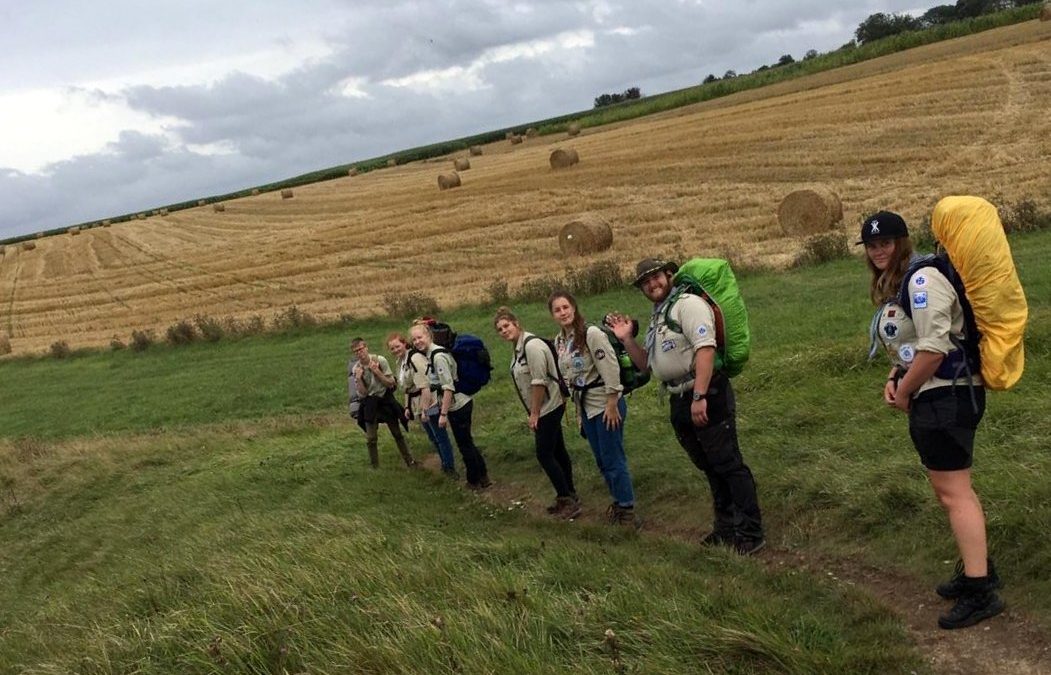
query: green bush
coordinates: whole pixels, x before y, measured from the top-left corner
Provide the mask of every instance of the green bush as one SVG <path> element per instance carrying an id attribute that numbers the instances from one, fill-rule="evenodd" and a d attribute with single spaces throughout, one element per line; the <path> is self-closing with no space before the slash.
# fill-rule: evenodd
<path id="1" fill-rule="evenodd" d="M 507 304 L 510 300 L 510 295 L 508 283 L 505 279 L 495 279 L 486 289 L 489 299 L 490 304 L 498 306 Z"/>
<path id="2" fill-rule="evenodd" d="M 186 320 L 180 320 L 169 326 L 166 331 L 166 339 L 171 345 L 175 346 L 188 344 L 194 342 L 197 337 L 197 332 L 193 324 Z"/>
<path id="3" fill-rule="evenodd" d="M 194 318 L 194 323 L 202 338 L 209 342 L 216 342 L 221 340 L 225 337 L 226 332 L 222 321 L 207 315 L 196 314 Z"/>
<path id="4" fill-rule="evenodd" d="M 126 349 L 126 344 L 116 336 L 112 336 L 110 343 L 110 347 L 111 351 L 120 351 Z"/>
<path id="5" fill-rule="evenodd" d="M 566 287 L 573 293 L 577 295 L 593 295 L 621 287 L 625 283 L 619 267 L 613 260 L 597 262 L 578 270 L 569 270 L 566 275 L 565 282 Z"/>
<path id="6" fill-rule="evenodd" d="M 836 230 L 809 237 L 803 244 L 803 248 L 795 262 L 796 267 L 824 263 L 847 258 L 851 255 L 844 234 Z"/>
<path id="7" fill-rule="evenodd" d="M 395 319 L 415 318 L 428 315 L 437 315 L 440 311 L 440 307 L 436 299 L 421 292 L 415 291 L 408 293 L 389 293 L 385 295 L 383 300 L 388 316 Z"/>
<path id="8" fill-rule="evenodd" d="M 63 359 L 67 358 L 71 355 L 72 351 L 68 343 L 65 341 L 60 340 L 52 343 L 49 349 L 49 352 L 52 357 L 59 359 Z"/>
<path id="9" fill-rule="evenodd" d="M 285 331 L 316 326 L 318 322 L 317 318 L 311 314 L 300 310 L 297 305 L 293 305 L 280 312 L 273 317 L 271 325 L 275 331 Z"/>
<path id="10" fill-rule="evenodd" d="M 9 337 L 5 334 L 0 334 L 0 355 L 3 355 L 11 353 L 12 349 Z"/>
<path id="11" fill-rule="evenodd" d="M 1051 229 L 1051 210 L 1045 211 L 1030 197 L 1024 197 L 1014 202 L 998 200 L 994 202 L 1000 204 L 998 210 L 1005 232 L 1009 234 L 1021 232 L 1030 232 Z"/>
<path id="12" fill-rule="evenodd" d="M 133 330 L 131 334 L 131 347 L 133 351 L 140 352 L 144 351 L 150 347 L 155 341 L 155 336 L 152 330 L 147 329 L 145 330 Z"/>
<path id="13" fill-rule="evenodd" d="M 515 293 L 513 299 L 520 302 L 525 301 L 535 301 L 542 302 L 546 301 L 550 294 L 556 290 L 565 289 L 565 284 L 564 279 L 551 275 L 532 278 L 524 281 Z"/>

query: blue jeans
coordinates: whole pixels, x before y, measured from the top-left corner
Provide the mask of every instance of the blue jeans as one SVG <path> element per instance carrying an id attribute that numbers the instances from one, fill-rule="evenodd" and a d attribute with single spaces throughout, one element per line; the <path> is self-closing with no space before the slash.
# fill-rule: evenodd
<path id="1" fill-rule="evenodd" d="M 626 507 L 634 505 L 634 495 L 631 476 L 628 467 L 623 445 L 623 427 L 627 414 L 626 401 L 622 397 L 618 403 L 618 407 L 622 420 L 620 428 L 607 430 L 602 413 L 592 418 L 583 420 L 584 432 L 594 455 L 598 469 L 602 474 L 610 494 L 618 505 Z"/>
<path id="2" fill-rule="evenodd" d="M 454 456 L 450 439 L 447 430 L 438 426 L 438 415 L 431 416 L 427 415 L 427 421 L 423 423 L 423 427 L 440 458 L 442 471 L 451 472 L 455 471 L 455 467 Z"/>

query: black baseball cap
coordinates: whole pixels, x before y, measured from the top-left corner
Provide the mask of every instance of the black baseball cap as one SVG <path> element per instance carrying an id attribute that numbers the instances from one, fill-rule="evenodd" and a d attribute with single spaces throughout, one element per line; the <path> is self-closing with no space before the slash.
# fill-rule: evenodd
<path id="1" fill-rule="evenodd" d="M 887 211 L 881 211 L 866 218 L 861 228 L 860 238 L 854 244 L 859 245 L 879 240 L 909 237 L 908 229 L 905 220 L 898 214 Z"/>

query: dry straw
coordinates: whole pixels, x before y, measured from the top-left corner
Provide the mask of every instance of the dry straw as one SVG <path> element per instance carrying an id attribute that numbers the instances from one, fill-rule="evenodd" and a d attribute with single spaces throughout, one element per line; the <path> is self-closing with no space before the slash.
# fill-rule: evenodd
<path id="1" fill-rule="evenodd" d="M 843 213 L 841 201 L 835 193 L 825 187 L 813 187 L 792 192 L 783 199 L 778 209 L 778 220 L 785 234 L 791 236 L 806 236 L 829 231 L 842 220 Z"/>
<path id="2" fill-rule="evenodd" d="M 80 228 L 79 226 L 73 226 L 75 227 L 70 227 L 67 231 L 71 236 L 75 236 L 80 234 Z"/>
<path id="3" fill-rule="evenodd" d="M 358 169 L 355 167 L 353 167 L 348 170 L 348 176 L 352 177 L 358 175 Z"/>
<path id="4" fill-rule="evenodd" d="M 586 213 L 579 216 L 562 227 L 559 233 L 559 247 L 564 255 L 586 255 L 603 251 L 608 249 L 612 246 L 613 238 L 612 230 L 608 222 L 594 214 Z"/>
<path id="5" fill-rule="evenodd" d="M 252 190 L 251 193 L 254 196 L 256 196 L 260 194 L 260 190 L 257 188 L 256 188 Z"/>
<path id="6" fill-rule="evenodd" d="M 568 136 L 577 136 L 581 131 L 581 125 L 577 122 L 571 122 L 567 128 L 567 132 Z"/>
<path id="7" fill-rule="evenodd" d="M 479 156 L 483 154 L 483 148 L 478 145 L 474 145 L 469 147 L 469 154 L 472 156 Z"/>
<path id="8" fill-rule="evenodd" d="M 558 169 L 567 168 L 579 162 L 578 152 L 574 149 L 562 150 L 564 149 L 556 149 L 551 153 L 549 161 L 552 169 Z"/>
<path id="9" fill-rule="evenodd" d="M 519 135 L 513 135 L 509 140 L 512 145 L 517 144 L 519 144 L 523 142 L 523 137 Z"/>
<path id="10" fill-rule="evenodd" d="M 505 139 L 508 140 L 512 139 L 516 134 L 512 131 L 508 131 L 506 132 L 505 133 Z"/>
<path id="11" fill-rule="evenodd" d="M 459 158 L 454 160 L 454 169 L 457 171 L 462 171 L 470 169 L 471 165 L 469 159 L 465 158 Z"/>
<path id="12" fill-rule="evenodd" d="M 221 203 L 215 203 L 213 206 L 213 211 L 216 212 L 224 212 L 225 210 L 225 204 Z"/>
<path id="13" fill-rule="evenodd" d="M 35 235 L 37 239 L 41 239 L 45 237 L 45 233 L 43 232 L 39 232 Z"/>
<path id="14" fill-rule="evenodd" d="M 36 243 L 33 241 L 24 241 L 21 245 L 22 250 L 27 251 L 34 250 L 36 247 Z"/>
<path id="15" fill-rule="evenodd" d="M 113 222 L 109 219 L 105 219 L 107 220 L 103 220 L 101 226 L 104 227 L 110 227 L 112 223 Z"/>
<path id="16" fill-rule="evenodd" d="M 438 185 L 440 190 L 445 190 L 462 186 L 461 185 L 460 176 L 454 172 L 451 174 L 442 174 L 438 176 Z"/>
<path id="17" fill-rule="evenodd" d="M 202 199 L 199 199 L 197 202 L 197 206 L 205 206 L 206 204 L 206 200 Z"/>
<path id="18" fill-rule="evenodd" d="M 281 192 L 281 197 L 284 201 L 284 199 L 289 199 L 293 198 L 294 194 L 292 189 L 282 189 Z"/>
<path id="19" fill-rule="evenodd" d="M 1045 2 L 1042 8 L 1040 16 L 1040 21 L 1051 21 L 1051 2 Z"/>
<path id="20" fill-rule="evenodd" d="M 139 213 L 137 216 L 138 219 L 146 219 L 146 217 L 147 217 L 145 213 Z"/>
<path id="21" fill-rule="evenodd" d="M 169 210 L 165 208 L 159 211 L 159 215 L 164 216 L 168 216 L 169 214 Z"/>
<path id="22" fill-rule="evenodd" d="M 6 248 L 4 245 L 0 245 L 0 255 L 4 255 L 5 253 Z"/>
<path id="23" fill-rule="evenodd" d="M 525 136 L 529 138 L 533 138 L 537 137 L 539 132 L 536 128 L 530 127 L 525 131 Z"/>
<path id="24" fill-rule="evenodd" d="M 387 160 L 387 166 L 389 167 L 393 167 L 397 165 L 397 161 L 396 158 L 391 158 Z"/>

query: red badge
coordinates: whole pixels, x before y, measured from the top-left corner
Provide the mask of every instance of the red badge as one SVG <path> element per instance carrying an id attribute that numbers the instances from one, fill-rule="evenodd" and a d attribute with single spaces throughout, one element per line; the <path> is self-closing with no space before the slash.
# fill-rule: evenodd
<path id="1" fill-rule="evenodd" d="M 892 318 L 896 316 L 896 310 L 894 309 L 889 309 L 887 313 L 887 318 Z"/>

